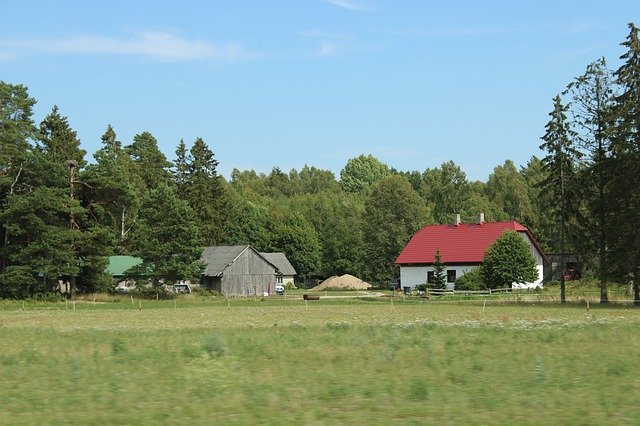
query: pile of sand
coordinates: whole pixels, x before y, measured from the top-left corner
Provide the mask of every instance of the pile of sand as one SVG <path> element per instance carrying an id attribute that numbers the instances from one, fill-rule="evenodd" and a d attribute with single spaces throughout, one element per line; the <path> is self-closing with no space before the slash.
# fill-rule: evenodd
<path id="1" fill-rule="evenodd" d="M 325 280 L 319 285 L 311 289 L 312 291 L 316 291 L 328 289 L 345 289 L 362 290 L 366 290 L 372 287 L 372 285 L 358 278 L 348 274 L 340 276 L 333 276 Z"/>

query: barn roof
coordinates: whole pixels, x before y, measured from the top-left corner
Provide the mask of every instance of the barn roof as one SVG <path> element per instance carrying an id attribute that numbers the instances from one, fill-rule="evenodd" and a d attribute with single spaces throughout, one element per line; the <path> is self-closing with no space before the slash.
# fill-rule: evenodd
<path id="1" fill-rule="evenodd" d="M 237 245 L 233 246 L 219 246 L 205 247 L 201 259 L 206 263 L 206 267 L 204 273 L 205 276 L 220 276 L 224 270 L 236 260 L 240 254 L 251 246 L 246 245 Z"/>
<path id="2" fill-rule="evenodd" d="M 284 253 L 279 252 L 273 253 L 266 253 L 262 252 L 264 253 L 260 253 L 268 262 L 275 266 L 281 275 L 287 276 L 291 276 L 296 275 L 296 272 Z"/>
<path id="3" fill-rule="evenodd" d="M 449 264 L 477 264 L 481 263 L 487 250 L 492 243 L 508 230 L 525 233 L 529 238 L 544 259 L 544 254 L 527 228 L 514 221 L 507 222 L 487 222 L 467 224 L 447 224 L 427 226 L 416 233 L 405 247 L 396 260 L 396 265 L 425 264 L 433 264 L 435 260 L 436 249 L 440 251 L 442 262 Z"/>
<path id="4" fill-rule="evenodd" d="M 143 262 L 143 259 L 137 257 L 121 255 L 119 256 L 108 256 L 108 264 L 106 268 L 106 271 L 109 275 L 117 277 L 124 276 L 126 271 L 132 267 L 137 265 Z"/>
<path id="5" fill-rule="evenodd" d="M 265 257 L 263 253 L 259 253 L 249 245 L 235 245 L 233 246 L 217 246 L 205 247 L 201 258 L 206 264 L 206 266 L 203 274 L 206 276 L 214 277 L 222 275 L 223 271 L 235 261 L 241 254 L 247 250 L 251 250 L 252 251 L 275 269 L 279 269 L 275 264 Z"/>

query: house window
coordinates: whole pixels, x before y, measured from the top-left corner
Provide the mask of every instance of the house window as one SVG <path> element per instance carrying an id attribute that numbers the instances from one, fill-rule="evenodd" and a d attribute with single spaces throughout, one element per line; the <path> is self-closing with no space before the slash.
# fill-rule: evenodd
<path id="1" fill-rule="evenodd" d="M 456 279 L 456 270 L 447 270 L 447 282 L 450 283 L 455 283 Z"/>
<path id="2" fill-rule="evenodd" d="M 283 282 L 283 277 L 281 276 L 277 276 L 276 279 L 277 284 L 282 284 Z"/>
<path id="3" fill-rule="evenodd" d="M 434 271 L 428 271 L 427 274 L 427 283 L 433 283 L 434 281 Z"/>

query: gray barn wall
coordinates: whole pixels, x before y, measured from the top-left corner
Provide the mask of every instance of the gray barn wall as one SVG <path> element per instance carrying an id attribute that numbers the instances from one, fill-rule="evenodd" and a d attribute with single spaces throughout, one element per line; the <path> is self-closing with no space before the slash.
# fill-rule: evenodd
<path id="1" fill-rule="evenodd" d="M 247 249 L 228 267 L 224 270 L 221 282 L 221 292 L 228 295 L 237 295 L 248 296 L 256 294 L 260 295 L 264 292 L 268 291 L 270 284 L 272 292 L 275 285 L 275 268 L 268 263 L 251 249 Z"/>

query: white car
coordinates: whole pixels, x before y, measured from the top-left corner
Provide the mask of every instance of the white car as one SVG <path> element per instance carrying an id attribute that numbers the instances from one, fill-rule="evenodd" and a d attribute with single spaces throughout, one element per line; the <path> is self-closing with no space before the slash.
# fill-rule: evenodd
<path id="1" fill-rule="evenodd" d="M 275 289 L 276 294 L 280 295 L 284 294 L 285 290 L 284 286 L 282 285 L 277 285 L 276 284 Z"/>

